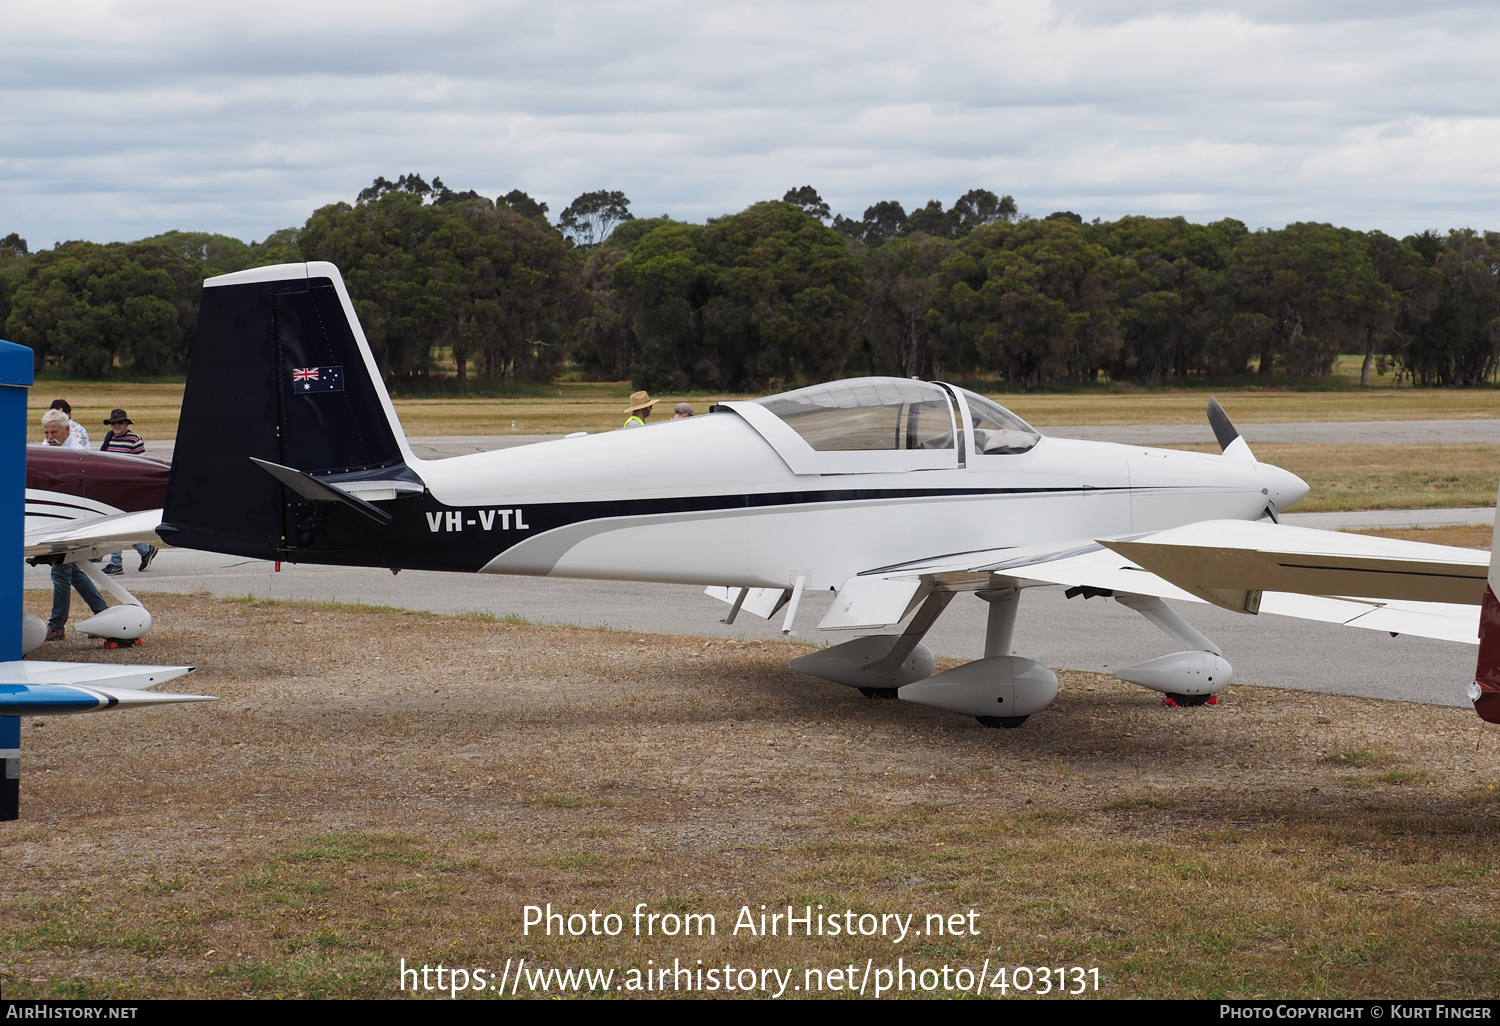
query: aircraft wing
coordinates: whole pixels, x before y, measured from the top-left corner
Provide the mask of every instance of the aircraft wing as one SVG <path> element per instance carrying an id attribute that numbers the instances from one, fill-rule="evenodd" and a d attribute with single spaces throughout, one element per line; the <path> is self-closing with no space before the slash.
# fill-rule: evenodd
<path id="1" fill-rule="evenodd" d="M 928 595 L 937 591 L 980 591 L 1016 586 L 1059 585 L 1089 595 L 1129 594 L 1213 604 L 1240 612 L 1260 612 L 1477 645 L 1480 607 L 1491 555 L 1483 551 L 1288 526 L 1258 521 L 1210 521 L 1162 532 L 1057 545 L 999 549 L 950 554 L 868 571 L 846 580 L 820 629 L 877 629 L 898 623 Z"/>
<path id="2" fill-rule="evenodd" d="M 1212 603 L 1231 609 L 1244 609 L 1235 595 L 1245 591 L 1281 591 L 1309 595 L 1355 595 L 1370 598 L 1481 605 L 1491 558 L 1485 551 L 1259 522 L 1208 521 L 1140 537 L 1100 540 L 1109 548 Z"/>
<path id="3" fill-rule="evenodd" d="M 87 519 L 50 524 L 26 531 L 24 556 L 31 557 L 78 553 L 87 558 L 116 551 L 126 545 L 142 542 L 158 546 L 165 545 L 155 531 L 162 520 L 162 509 L 115 514 Z"/>
<path id="4" fill-rule="evenodd" d="M 185 675 L 195 668 L 190 666 L 123 665 L 17 660 L 0 662 L 0 716 L 64 715 L 138 706 L 216 700 L 211 696 L 149 692 L 142 689 Z"/>

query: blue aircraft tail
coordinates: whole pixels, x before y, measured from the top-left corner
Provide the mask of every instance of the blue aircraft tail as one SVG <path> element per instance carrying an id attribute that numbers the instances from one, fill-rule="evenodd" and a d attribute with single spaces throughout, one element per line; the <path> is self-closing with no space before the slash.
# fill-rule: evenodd
<path id="1" fill-rule="evenodd" d="M 258 268 L 206 280 L 176 442 L 161 533 L 170 544 L 270 559 L 344 562 L 335 553 L 361 551 L 364 564 L 387 513 L 359 495 L 422 493 L 422 480 L 409 466 L 410 453 L 337 268 L 326 262 Z"/>

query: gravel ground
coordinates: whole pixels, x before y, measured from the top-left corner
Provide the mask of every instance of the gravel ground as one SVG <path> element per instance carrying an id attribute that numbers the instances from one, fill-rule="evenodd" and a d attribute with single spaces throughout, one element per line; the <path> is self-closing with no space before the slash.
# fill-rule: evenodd
<path id="1" fill-rule="evenodd" d="M 46 658 L 198 664 L 177 689 L 220 696 L 217 703 L 24 722 L 22 822 L 0 825 L 7 884 L 0 902 L 0 982 L 8 996 L 394 995 L 395 960 L 503 960 L 514 952 L 562 963 L 580 950 L 519 939 L 520 906 L 533 901 L 628 911 L 638 901 L 719 912 L 725 930 L 742 902 L 825 901 L 984 910 L 987 935 L 951 958 L 997 951 L 1105 961 L 1115 994 L 1338 993 L 1369 985 L 1411 994 L 1460 978 L 1453 960 L 1484 956 L 1449 993 L 1496 986 L 1495 813 L 1500 744 L 1467 710 L 1235 686 L 1217 708 L 1164 709 L 1155 695 L 1098 674 L 1064 673 L 1058 702 L 1017 731 L 984 729 L 973 720 L 896 701 L 873 701 L 786 668 L 808 646 L 525 625 L 475 618 L 159 594 L 148 645 L 110 653 L 74 637 L 44 649 Z M 1367 955 L 1303 957 L 1297 947 L 1361 944 L 1372 915 L 1412 951 L 1372 975 Z M 723 938 L 683 948 L 687 955 L 805 959 L 806 949 L 748 948 Z M 1259 941 L 1219 952 L 1201 933 L 1209 923 Z M 1174 909 L 1171 947 L 1139 924 Z M 623 942 L 590 957 L 645 958 Z M 1207 858 L 1201 881 L 1172 881 Z M 1033 909 L 1016 895 L 1050 894 Z"/>

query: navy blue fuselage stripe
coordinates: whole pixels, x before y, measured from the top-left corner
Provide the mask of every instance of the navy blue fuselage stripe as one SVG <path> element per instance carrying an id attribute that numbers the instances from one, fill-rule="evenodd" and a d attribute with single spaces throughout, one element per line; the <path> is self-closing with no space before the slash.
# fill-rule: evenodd
<path id="1" fill-rule="evenodd" d="M 285 511 L 286 537 L 280 541 L 209 528 L 180 528 L 168 521 L 159 530 L 170 543 L 257 558 L 296 562 L 449 571 L 476 572 L 516 544 L 550 531 L 591 522 L 620 519 L 848 503 L 873 503 L 972 497 L 1130 495 L 1130 486 L 855 488 L 531 503 L 498 497 L 490 503 L 455 506 L 440 503 L 430 492 L 378 502 L 393 518 L 384 526 L 335 503 L 305 501 L 287 492 Z"/>

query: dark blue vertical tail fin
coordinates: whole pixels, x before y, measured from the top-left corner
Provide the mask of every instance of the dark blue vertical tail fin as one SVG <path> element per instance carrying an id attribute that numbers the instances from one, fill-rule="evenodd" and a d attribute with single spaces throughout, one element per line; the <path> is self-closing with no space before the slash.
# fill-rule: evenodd
<path id="1" fill-rule="evenodd" d="M 327 503 L 315 503 L 252 460 L 291 469 L 333 485 L 333 492 L 362 483 L 405 483 L 401 491 L 422 491 L 408 448 L 337 268 L 325 262 L 259 268 L 206 280 L 179 425 L 161 534 L 170 544 L 272 559 L 289 559 L 342 545 L 370 543 L 369 517 L 331 512 Z"/>

